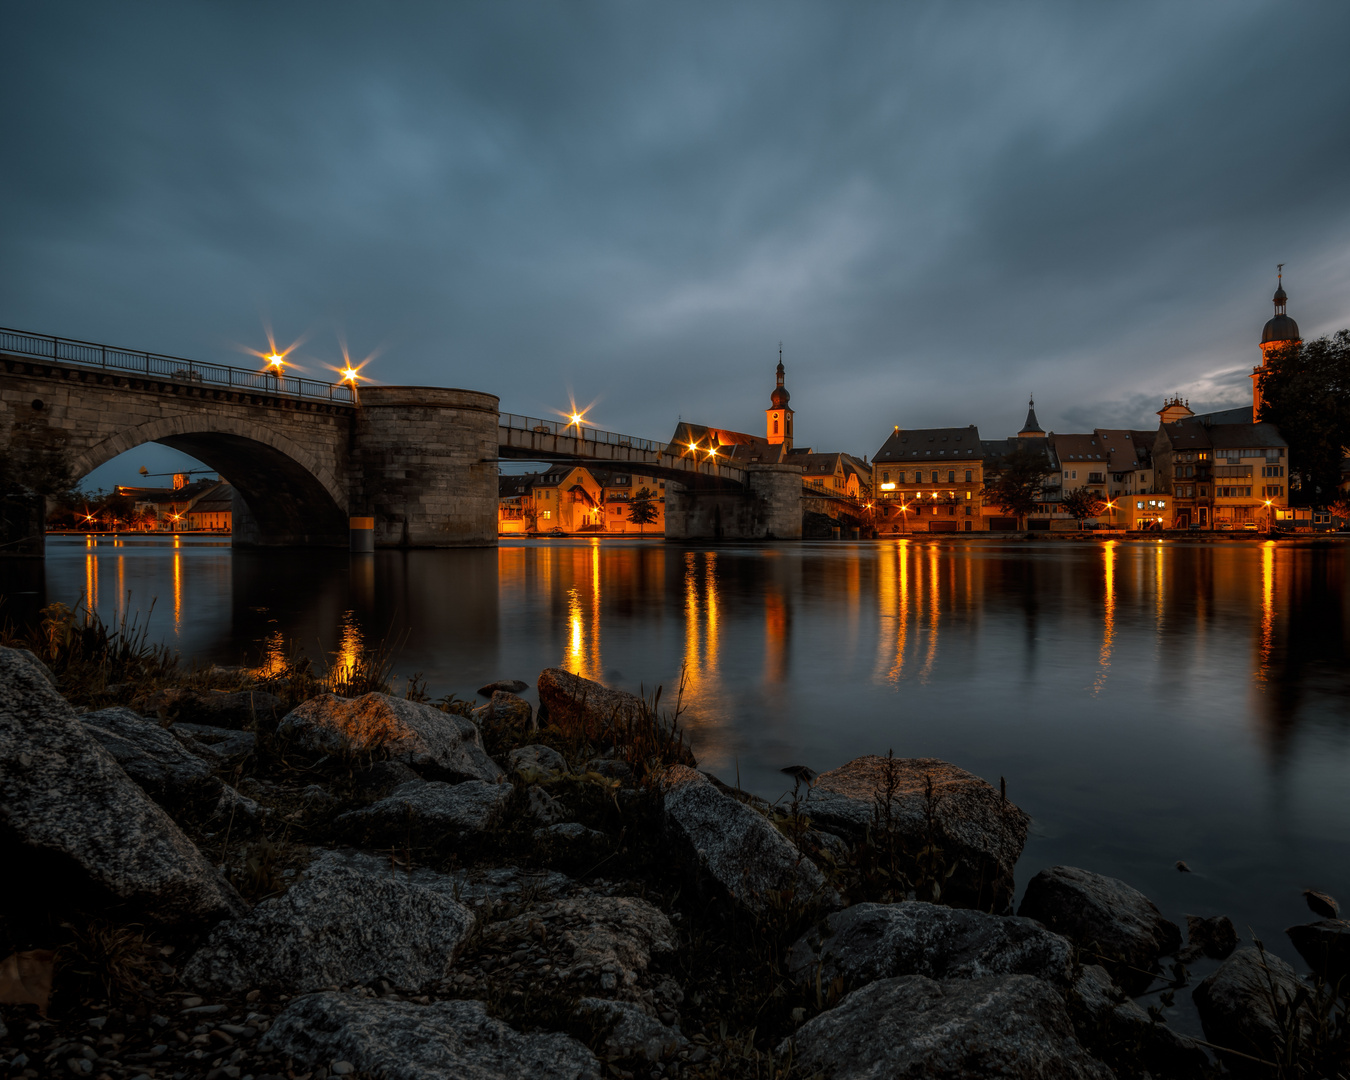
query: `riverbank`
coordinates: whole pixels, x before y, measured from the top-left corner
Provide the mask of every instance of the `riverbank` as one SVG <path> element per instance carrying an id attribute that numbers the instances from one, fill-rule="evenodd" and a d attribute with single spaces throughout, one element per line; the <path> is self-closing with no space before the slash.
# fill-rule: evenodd
<path id="1" fill-rule="evenodd" d="M 1204 1075 L 1207 1051 L 1160 1026 L 1119 992 L 1187 982 L 1163 957 L 1232 954 L 1206 983 L 1221 990 L 1257 963 L 1223 919 L 1196 920 L 1185 954 L 1179 930 L 1125 883 L 1062 867 L 1037 873 L 1015 918 L 1013 876 L 1029 819 L 998 787 L 936 759 L 860 758 L 817 778 L 798 770 L 794 795 L 774 806 L 697 771 L 678 730 L 679 713 L 550 668 L 537 679 L 538 711 L 515 684 L 483 687 L 486 703 L 421 701 L 415 682 L 396 697 L 382 665 L 322 678 L 305 664 L 268 675 L 218 669 L 181 673 L 164 654 L 125 646 L 98 653 L 56 634 L 52 672 L 19 651 L 0 652 L 0 718 L 10 863 L 32 887 L 4 920 L 3 953 L 36 997 L 51 978 L 45 1018 L 32 1006 L 4 1005 L 0 1052 L 13 1075 L 202 1076 L 471 1075 L 813 1076 L 888 1054 L 891 1070 L 934 1068 L 954 1055 L 968 1064 L 943 1075 L 976 1077 L 1025 1058 L 1025 1075 Z M 1210 992 L 1205 1027 L 1232 1039 L 1261 1020 L 1259 1004 Z M 1289 1045 L 1304 1056 L 1328 1053 L 1328 1031 L 1317 1045 Z M 1273 956 L 1263 964 L 1288 989 L 1290 975 Z"/>

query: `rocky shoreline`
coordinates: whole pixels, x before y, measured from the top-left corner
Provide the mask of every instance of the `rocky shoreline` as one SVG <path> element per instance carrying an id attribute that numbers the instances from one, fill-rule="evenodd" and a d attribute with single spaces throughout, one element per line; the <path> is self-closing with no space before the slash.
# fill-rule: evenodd
<path id="1" fill-rule="evenodd" d="M 1242 947 L 1228 919 L 1190 919 L 1185 935 L 1129 884 L 1075 867 L 1047 867 L 1032 877 L 1014 914 L 1015 872 L 1030 820 L 1001 790 L 945 761 L 866 756 L 816 778 L 804 769 L 792 800 L 773 806 L 699 771 L 672 718 L 641 699 L 551 668 L 538 677 L 538 716 L 513 683 L 484 687 L 485 704 L 301 691 L 284 681 L 240 677 L 238 688 L 121 687 L 122 704 L 91 709 L 30 651 L 0 647 L 0 840 L 10 883 L 0 928 L 0 1075 L 148 1080 L 325 1080 L 329 1077 L 948 1077 L 1076 1078 L 1331 1075 L 1345 1064 L 1344 1008 L 1326 984 L 1346 973 L 1350 924 L 1333 917 L 1289 931 L 1293 944 L 1322 980 L 1311 982 L 1262 946 Z M 1223 963 L 1192 991 L 1207 1039 L 1186 1039 L 1130 998 L 1161 982 L 1186 987 L 1185 964 L 1204 954 Z"/>

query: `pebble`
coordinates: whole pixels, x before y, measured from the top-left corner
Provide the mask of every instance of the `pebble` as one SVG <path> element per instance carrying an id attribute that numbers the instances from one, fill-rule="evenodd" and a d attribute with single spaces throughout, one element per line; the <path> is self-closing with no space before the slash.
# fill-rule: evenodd
<path id="1" fill-rule="evenodd" d="M 335 1075 L 348 1075 L 356 1071 L 353 1064 L 345 1060 L 340 1060 L 333 1063 L 330 1071 Z"/>
<path id="2" fill-rule="evenodd" d="M 191 996 L 182 1001 L 182 1007 L 186 1010 L 203 1004 L 203 1000 L 201 997 Z"/>
<path id="3" fill-rule="evenodd" d="M 214 1005 L 201 1005 L 185 1008 L 180 1011 L 184 1014 L 191 1015 L 214 1015 L 225 1011 L 227 1006 L 223 1004 L 218 1004 Z"/>
<path id="4" fill-rule="evenodd" d="M 107 1022 L 108 1017 L 104 1016 L 99 1017 L 95 1017 L 88 1020 L 88 1025 L 98 1030 L 103 1028 Z"/>

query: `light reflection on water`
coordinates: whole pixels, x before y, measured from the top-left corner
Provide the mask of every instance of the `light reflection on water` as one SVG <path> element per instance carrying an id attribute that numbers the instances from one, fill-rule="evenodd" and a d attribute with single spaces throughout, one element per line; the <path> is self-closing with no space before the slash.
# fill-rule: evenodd
<path id="1" fill-rule="evenodd" d="M 660 684 L 670 706 L 684 669 L 686 723 L 702 765 L 774 798 L 788 786 L 778 769 L 799 762 L 822 770 L 873 751 L 946 758 L 993 781 L 1006 775 L 1010 793 L 1036 820 L 1018 880 L 1044 865 L 1065 861 L 1123 877 L 1154 896 L 1170 916 L 1224 912 L 1275 941 L 1284 926 L 1305 918 L 1296 890 L 1316 886 L 1350 897 L 1350 660 L 1345 549 L 1252 542 L 1215 545 L 1118 541 L 1078 544 L 882 543 L 681 548 L 656 541 L 523 542 L 494 550 L 435 552 L 234 552 L 216 541 L 51 539 L 46 564 L 0 564 L 5 617 L 22 619 L 50 599 L 72 603 L 84 592 L 106 618 L 146 610 L 156 597 L 151 632 L 199 662 L 281 665 L 294 652 L 351 665 L 364 647 L 399 644 L 398 673 L 424 675 L 431 693 L 472 697 L 476 687 L 496 678 L 534 679 L 543 667 L 558 666 L 648 695 Z M 1195 873 L 1172 870 L 1179 858 Z"/>

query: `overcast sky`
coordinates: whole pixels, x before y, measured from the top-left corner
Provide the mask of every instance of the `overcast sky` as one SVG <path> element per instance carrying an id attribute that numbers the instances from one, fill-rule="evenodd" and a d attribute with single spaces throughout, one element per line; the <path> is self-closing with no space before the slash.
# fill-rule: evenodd
<path id="1" fill-rule="evenodd" d="M 645 437 L 668 437 L 678 418 L 760 432 L 781 339 L 800 444 L 872 454 L 892 428 L 977 423 L 986 438 L 1015 433 L 1033 391 L 1043 427 L 1153 426 L 1164 394 L 1180 391 L 1195 407 L 1245 401 L 1279 261 L 1305 339 L 1350 325 L 1350 3 L 909 4 L 471 3 L 429 5 L 24 3 L 1 5 L 0 324 L 246 366 L 269 326 L 313 376 L 340 357 L 339 336 L 379 382 L 458 386 L 498 393 L 504 410 L 543 416 L 577 398 L 600 426 Z M 126 466 L 170 462 L 147 451 Z"/>

